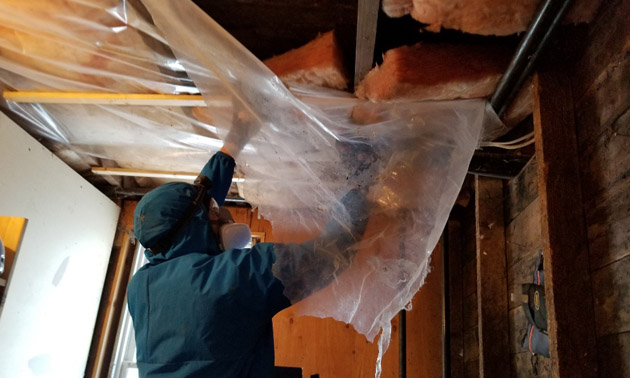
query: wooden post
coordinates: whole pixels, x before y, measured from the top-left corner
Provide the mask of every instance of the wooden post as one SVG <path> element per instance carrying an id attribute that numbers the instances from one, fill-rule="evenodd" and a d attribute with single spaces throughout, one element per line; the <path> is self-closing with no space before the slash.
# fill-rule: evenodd
<path id="1" fill-rule="evenodd" d="M 448 295 L 446 299 L 448 303 L 447 309 L 449 310 L 449 328 L 445 331 L 450 333 L 448 337 L 449 342 L 448 349 L 444 352 L 450 352 L 450 356 L 443 355 L 443 359 L 448 358 L 448 363 L 445 367 L 444 377 L 461 378 L 465 376 L 463 351 L 464 347 L 463 293 L 464 295 L 462 274 L 463 270 L 462 257 L 464 247 L 462 237 L 462 227 L 458 220 L 449 219 L 447 226 L 447 246 L 443 253 L 448 256 L 447 260 L 448 264 L 448 276 L 444 276 L 444 280 L 448 280 Z M 445 313 L 442 318 L 447 318 Z"/>
<path id="2" fill-rule="evenodd" d="M 476 176 L 475 183 L 477 272 L 479 359 L 480 378 L 510 377 L 509 319 L 508 314 L 507 265 L 506 260 L 505 245 L 503 201 L 503 182 L 499 179 Z"/>
<path id="3" fill-rule="evenodd" d="M 563 70 L 556 67 L 541 71 L 535 77 L 535 100 L 534 119 L 541 215 L 543 253 L 545 257 L 545 288 L 552 369 L 552 377 L 557 378 L 597 378 L 597 367 L 594 313 L 587 245 L 587 237 L 583 209 L 573 106 L 570 83 Z"/>
<path id="4" fill-rule="evenodd" d="M 98 318 L 96 323 L 88 362 L 86 367 L 85 376 L 92 378 L 100 378 L 108 376 L 111 361 L 114 351 L 119 324 L 126 305 L 125 298 L 133 264 L 134 250 L 130 234 L 133 229 L 133 216 L 137 202 L 125 201 L 122 207 L 115 244 L 120 246 L 120 252 L 112 256 L 106 278 L 106 284 L 102 295 Z"/>

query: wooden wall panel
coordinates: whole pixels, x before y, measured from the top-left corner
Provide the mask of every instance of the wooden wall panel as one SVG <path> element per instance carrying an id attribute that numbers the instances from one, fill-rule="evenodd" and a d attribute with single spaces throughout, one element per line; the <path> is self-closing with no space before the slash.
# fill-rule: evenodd
<path id="1" fill-rule="evenodd" d="M 599 355 L 599 376 L 603 378 L 625 378 L 630 377 L 630 331 L 618 334 L 614 334 L 602 337 L 598 341 Z"/>
<path id="2" fill-rule="evenodd" d="M 438 244 L 431 257 L 431 271 L 427 276 L 424 284 L 412 300 L 412 310 L 407 312 L 406 318 L 407 332 L 407 376 L 421 378 L 438 377 L 442 376 L 442 290 L 443 264 L 442 247 Z"/>
<path id="3" fill-rule="evenodd" d="M 531 283 L 535 262 L 542 244 L 541 240 L 540 211 L 538 191 L 537 160 L 535 156 L 519 175 L 506 185 L 505 205 L 506 211 L 506 244 L 508 267 L 508 288 L 510 292 L 509 314 L 510 322 L 510 347 L 512 376 L 516 378 L 547 378 L 551 376 L 551 360 L 543 357 L 538 357 L 536 365 L 538 372 L 536 376 L 532 365 L 530 352 L 522 347 L 522 342 L 527 330 L 529 323 L 522 308 L 521 285 L 525 283 Z"/>
<path id="4" fill-rule="evenodd" d="M 594 23 L 589 26 L 586 40 L 577 42 L 582 48 L 582 57 L 572 66 L 571 79 L 572 94 L 575 101 L 575 120 L 578 140 L 580 172 L 587 232 L 596 324 L 599 374 L 601 378 L 630 376 L 630 333 L 627 328 L 630 321 L 630 293 L 628 289 L 630 272 L 630 128 L 630 41 L 630 0 L 607 0 Z"/>
<path id="5" fill-rule="evenodd" d="M 508 268 L 508 287 L 510 291 L 510 308 L 513 309 L 520 304 L 520 299 L 521 285 L 525 283 L 531 283 L 533 275 L 534 265 L 538 256 L 538 252 L 542 246 L 541 239 L 540 216 L 540 211 L 539 200 L 536 198 L 526 207 L 524 211 L 507 226 L 506 235 L 507 258 Z"/>
<path id="6" fill-rule="evenodd" d="M 630 332 L 630 255 L 615 263 L 598 270 L 593 273 L 593 293 L 595 301 L 596 310 L 595 314 L 597 331 L 597 336 L 627 332 Z"/>
<path id="7" fill-rule="evenodd" d="M 630 109 L 623 114 L 602 135 L 583 152 L 581 157 L 582 175 L 582 184 L 589 240 L 589 247 L 591 268 L 596 269 L 630 255 L 630 241 L 627 236 L 630 229 Z"/>

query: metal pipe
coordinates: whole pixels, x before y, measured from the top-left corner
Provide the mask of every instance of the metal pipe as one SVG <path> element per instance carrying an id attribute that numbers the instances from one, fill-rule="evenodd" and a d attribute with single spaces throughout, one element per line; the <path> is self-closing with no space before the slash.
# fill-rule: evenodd
<path id="1" fill-rule="evenodd" d="M 490 101 L 491 105 L 500 118 L 505 112 L 519 91 L 523 83 L 531 73 L 537 60 L 562 19 L 572 4 L 573 0 L 545 0 L 541 5 L 530 26 L 520 43 L 515 54 L 510 63 L 505 73 L 502 77 Z"/>

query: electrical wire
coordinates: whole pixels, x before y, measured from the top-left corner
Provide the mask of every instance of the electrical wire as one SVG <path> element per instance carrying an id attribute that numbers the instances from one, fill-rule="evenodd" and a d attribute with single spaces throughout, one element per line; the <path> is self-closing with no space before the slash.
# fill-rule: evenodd
<path id="1" fill-rule="evenodd" d="M 483 144 L 483 147 L 493 147 L 505 149 L 518 149 L 534 143 L 535 140 L 533 131 L 525 135 L 516 139 L 510 141 L 500 142 L 488 142 Z M 524 141 L 526 142 L 521 142 Z"/>

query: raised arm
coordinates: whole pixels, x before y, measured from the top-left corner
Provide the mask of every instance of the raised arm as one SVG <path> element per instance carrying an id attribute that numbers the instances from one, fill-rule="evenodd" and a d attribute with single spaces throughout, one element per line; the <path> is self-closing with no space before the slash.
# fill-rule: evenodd
<path id="1" fill-rule="evenodd" d="M 212 196 L 217 202 L 221 206 L 224 202 L 230 187 L 234 173 L 235 163 L 233 158 L 222 150 L 216 153 L 206 164 L 202 169 L 201 174 L 207 177 L 211 181 L 211 185 L 208 191 L 208 195 Z"/>
<path id="2" fill-rule="evenodd" d="M 358 244 L 362 238 L 369 218 L 370 206 L 365 197 L 365 192 L 356 189 L 349 192 L 342 198 L 338 207 L 334 209 L 332 216 L 320 236 L 312 240 L 302 243 L 279 243 L 275 245 L 276 261 L 272 270 L 274 274 L 283 284 L 285 288 L 284 294 L 293 304 L 326 286 L 339 274 L 349 267 L 358 250 Z"/>

